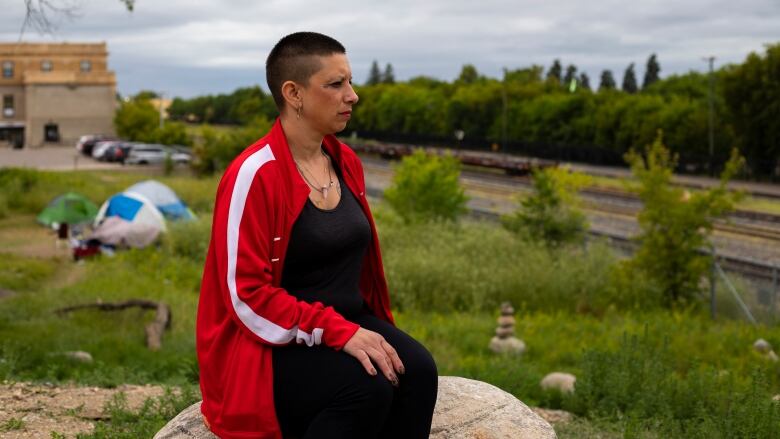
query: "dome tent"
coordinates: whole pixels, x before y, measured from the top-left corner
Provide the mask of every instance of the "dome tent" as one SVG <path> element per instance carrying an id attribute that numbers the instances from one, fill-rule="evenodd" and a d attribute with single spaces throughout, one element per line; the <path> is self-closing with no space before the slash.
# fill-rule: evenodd
<path id="1" fill-rule="evenodd" d="M 98 226 L 104 218 L 112 216 L 117 216 L 130 222 L 138 222 L 158 226 L 162 231 L 166 230 L 165 220 L 162 214 L 151 201 L 142 195 L 130 192 L 124 192 L 119 194 L 115 194 L 103 203 L 95 219 L 95 226 Z"/>
<path id="2" fill-rule="evenodd" d="M 126 193 L 132 193 L 141 195 L 153 203 L 166 219 L 173 220 L 191 220 L 195 218 L 194 214 L 176 194 L 174 191 L 164 184 L 154 180 L 147 180 L 134 184 L 125 190 Z"/>
<path id="3" fill-rule="evenodd" d="M 165 219 L 153 203 L 140 194 L 125 192 L 111 196 L 101 207 L 95 220 L 95 238 L 107 243 L 123 243 L 129 246 L 143 247 L 154 241 L 160 232 L 166 231 Z M 108 221 L 112 216 L 123 220 L 121 227 L 116 220 Z M 145 238 L 139 239 L 135 236 L 142 236 Z"/>
<path id="4" fill-rule="evenodd" d="M 38 222 L 45 225 L 50 226 L 54 223 L 76 224 L 89 223 L 93 221 L 98 211 L 97 206 L 84 196 L 73 192 L 68 192 L 54 198 L 47 206 L 37 217 Z"/>

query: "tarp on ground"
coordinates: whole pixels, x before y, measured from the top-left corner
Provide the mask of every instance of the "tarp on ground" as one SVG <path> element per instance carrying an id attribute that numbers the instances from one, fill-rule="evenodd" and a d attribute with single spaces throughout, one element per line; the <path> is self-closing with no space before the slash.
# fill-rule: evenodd
<path id="1" fill-rule="evenodd" d="M 54 198 L 47 206 L 37 217 L 38 222 L 50 227 L 53 223 L 63 224 L 63 223 L 72 225 L 92 222 L 95 218 L 98 212 L 98 207 L 91 201 L 84 196 L 74 192 L 68 192 Z"/>
<path id="2" fill-rule="evenodd" d="M 102 205 L 95 219 L 95 228 L 99 227 L 101 222 L 106 218 L 116 216 L 132 223 L 139 223 L 146 224 L 164 231 L 166 230 L 165 220 L 162 214 L 152 202 L 140 194 L 129 192 L 124 192 L 112 196 Z"/>
<path id="3" fill-rule="evenodd" d="M 109 244 L 119 246 L 123 245 L 135 248 L 143 248 L 154 242 L 163 229 L 150 223 L 138 222 L 130 222 L 118 216 L 111 216 L 105 218 L 95 230 L 90 238 L 99 240 L 104 244 Z"/>
<path id="4" fill-rule="evenodd" d="M 170 220 L 191 220 L 195 218 L 193 213 L 171 188 L 166 185 L 155 180 L 147 180 L 135 184 L 126 189 L 125 192 L 139 194 L 151 201 L 166 218 Z"/>

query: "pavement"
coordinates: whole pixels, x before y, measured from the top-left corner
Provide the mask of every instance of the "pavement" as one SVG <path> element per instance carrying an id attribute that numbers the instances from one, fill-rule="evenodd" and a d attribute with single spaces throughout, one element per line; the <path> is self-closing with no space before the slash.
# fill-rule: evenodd
<path id="1" fill-rule="evenodd" d="M 11 167 L 20 167 L 44 170 L 56 170 L 60 171 L 77 170 L 122 170 L 134 167 L 124 166 L 119 163 L 100 162 L 89 157 L 83 155 L 76 150 L 74 146 L 46 146 L 48 147 L 15 149 L 8 147 L 0 147 L 0 168 Z"/>

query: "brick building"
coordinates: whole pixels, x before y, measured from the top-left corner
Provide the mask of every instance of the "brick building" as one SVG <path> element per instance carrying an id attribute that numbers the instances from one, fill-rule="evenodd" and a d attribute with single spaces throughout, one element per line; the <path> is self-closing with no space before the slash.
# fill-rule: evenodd
<path id="1" fill-rule="evenodd" d="M 0 143 L 6 142 L 17 146 L 38 147 L 47 144 L 60 144 L 73 145 L 83 134 L 113 134 L 112 122 L 116 106 L 116 81 L 114 72 L 108 70 L 107 65 L 108 52 L 105 43 L 0 43 L 0 95 L 2 99 L 2 113 L 0 117 Z"/>

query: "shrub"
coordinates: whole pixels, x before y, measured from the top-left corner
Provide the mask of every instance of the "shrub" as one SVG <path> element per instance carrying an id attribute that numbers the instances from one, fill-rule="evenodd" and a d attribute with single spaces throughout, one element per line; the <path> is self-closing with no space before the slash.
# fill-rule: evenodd
<path id="1" fill-rule="evenodd" d="M 194 170 L 200 175 L 210 175 L 226 168 L 232 160 L 246 148 L 262 137 L 271 127 L 271 122 L 262 117 L 258 117 L 248 126 L 231 130 L 225 133 L 219 132 L 208 126 L 204 126 L 201 131 L 202 141 L 193 147 L 194 159 L 192 165 Z"/>
<path id="2" fill-rule="evenodd" d="M 533 174 L 533 194 L 521 200 L 521 207 L 512 215 L 503 216 L 501 220 L 504 227 L 513 232 L 525 234 L 532 239 L 543 242 L 552 247 L 558 246 L 564 243 L 569 243 L 581 241 L 587 228 L 587 221 L 583 213 L 576 209 L 577 200 L 576 191 L 588 184 L 588 177 L 579 173 L 571 173 L 564 167 L 554 169 L 537 169 Z"/>
<path id="3" fill-rule="evenodd" d="M 392 294 L 393 305 L 402 309 L 412 309 L 444 311 L 455 310 L 494 310 L 502 301 L 509 300 L 517 307 L 538 310 L 577 310 L 581 303 L 586 303 L 591 311 L 614 302 L 616 298 L 604 296 L 605 292 L 619 297 L 624 293 L 616 288 L 607 288 L 611 271 L 616 259 L 612 251 L 600 242 L 586 248 L 579 246 L 563 246 L 553 252 L 538 242 L 529 241 L 489 223 L 466 221 L 460 224 L 422 223 L 406 224 L 392 211 L 380 207 L 375 209 L 383 251 L 385 269 Z"/>
<path id="4" fill-rule="evenodd" d="M 417 149 L 412 155 L 404 157 L 400 165 L 396 167 L 392 185 L 384 192 L 384 197 L 406 223 L 433 221 L 436 220 L 453 221 L 466 212 L 466 203 L 468 199 L 459 183 L 460 167 L 459 161 L 451 156 L 440 156 L 428 155 L 422 150 Z"/>
<path id="5" fill-rule="evenodd" d="M 664 302 L 669 307 L 681 302 L 690 303 L 699 293 L 701 278 L 705 275 L 710 263 L 710 258 L 698 252 L 707 245 L 714 219 L 731 212 L 741 195 L 727 191 L 727 183 L 743 164 L 735 149 L 722 175 L 718 186 L 691 194 L 679 187 L 672 186 L 671 179 L 677 160 L 662 143 L 662 133 L 659 133 L 655 142 L 647 147 L 645 158 L 633 150 L 625 156 L 638 183 L 630 189 L 636 192 L 644 205 L 638 217 L 641 232 L 638 237 L 640 247 L 635 254 L 629 267 L 642 271 L 661 286 Z"/>

